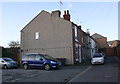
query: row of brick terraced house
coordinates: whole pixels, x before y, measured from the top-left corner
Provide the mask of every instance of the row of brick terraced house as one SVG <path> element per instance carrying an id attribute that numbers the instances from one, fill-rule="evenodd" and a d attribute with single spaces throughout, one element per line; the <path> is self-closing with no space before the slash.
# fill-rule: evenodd
<path id="1" fill-rule="evenodd" d="M 97 44 L 95 40 L 87 33 L 82 30 L 80 25 L 78 25 L 73 22 L 71 22 L 70 17 L 72 15 L 70 15 L 68 10 L 64 12 L 63 18 L 59 17 L 61 16 L 61 12 L 58 10 L 51 13 L 48 12 L 43 10 L 21 30 L 21 56 L 26 53 L 44 53 L 51 56 L 55 58 L 65 58 L 66 60 L 66 64 L 72 64 L 81 63 L 87 60 L 89 60 L 94 53 L 97 52 Z"/>

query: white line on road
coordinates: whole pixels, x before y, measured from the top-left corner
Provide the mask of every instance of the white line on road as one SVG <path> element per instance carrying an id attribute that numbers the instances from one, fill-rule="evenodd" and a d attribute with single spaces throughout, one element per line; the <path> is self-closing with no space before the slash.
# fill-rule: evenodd
<path id="1" fill-rule="evenodd" d="M 88 71 L 91 67 L 90 65 L 89 67 L 85 69 L 85 70 L 77 75 L 68 82 L 68 83 L 73 81 L 74 80 L 78 77 L 82 75 Z"/>

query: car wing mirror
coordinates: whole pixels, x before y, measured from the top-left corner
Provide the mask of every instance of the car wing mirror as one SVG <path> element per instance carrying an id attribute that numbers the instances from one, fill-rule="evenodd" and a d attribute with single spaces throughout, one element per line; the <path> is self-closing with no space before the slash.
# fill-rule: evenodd
<path id="1" fill-rule="evenodd" d="M 4 61 L 0 61 L 3 62 L 4 64 Z"/>
<path id="2" fill-rule="evenodd" d="M 43 61 L 43 59 L 40 59 L 40 61 Z"/>

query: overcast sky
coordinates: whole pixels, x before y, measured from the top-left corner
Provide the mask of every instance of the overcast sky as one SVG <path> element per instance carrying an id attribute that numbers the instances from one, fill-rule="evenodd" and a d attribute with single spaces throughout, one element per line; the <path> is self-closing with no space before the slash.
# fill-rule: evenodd
<path id="1" fill-rule="evenodd" d="M 12 41 L 20 41 L 20 30 L 25 27 L 25 25 L 29 22 L 39 13 L 43 10 L 50 12 L 56 10 L 61 10 L 62 14 L 61 15 L 62 18 L 64 10 L 69 10 L 70 12 L 71 17 L 71 21 L 79 25 L 82 25 L 82 28 L 85 32 L 88 28 L 90 31 L 91 36 L 92 34 L 97 33 L 107 37 L 108 41 L 113 40 L 117 40 L 118 38 L 118 2 L 62 2 L 61 6 L 59 2 L 0 2 L 0 8 L 1 12 L 0 17 L 0 46 L 2 46 L 7 47 L 9 42 Z"/>

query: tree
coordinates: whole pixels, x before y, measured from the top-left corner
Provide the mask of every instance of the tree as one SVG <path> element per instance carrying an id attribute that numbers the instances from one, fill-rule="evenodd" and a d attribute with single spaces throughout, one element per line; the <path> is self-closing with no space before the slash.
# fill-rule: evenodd
<path id="1" fill-rule="evenodd" d="M 10 49 L 11 48 L 15 48 L 20 47 L 19 41 L 11 41 L 9 44 Z"/>

